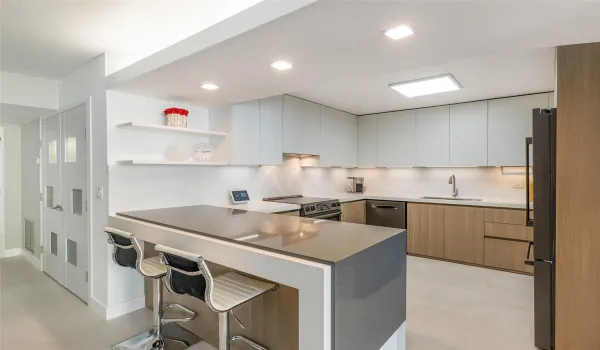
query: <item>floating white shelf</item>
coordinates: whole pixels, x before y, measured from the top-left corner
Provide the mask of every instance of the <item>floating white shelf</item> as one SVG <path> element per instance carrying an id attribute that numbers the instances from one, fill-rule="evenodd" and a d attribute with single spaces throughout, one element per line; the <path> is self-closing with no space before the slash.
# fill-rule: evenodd
<path id="1" fill-rule="evenodd" d="M 159 161 L 137 160 L 121 160 L 116 162 L 119 165 L 160 165 L 183 166 L 224 166 L 229 164 L 222 162 L 207 162 L 185 161 Z"/>
<path id="2" fill-rule="evenodd" d="M 199 136 L 220 137 L 224 137 L 229 134 L 221 132 L 213 131 L 185 128 L 171 127 L 167 126 L 152 124 L 148 124 L 129 122 L 125 122 L 116 125 L 117 128 L 125 128 L 142 129 L 158 131 L 173 132 L 190 134 L 194 134 Z"/>

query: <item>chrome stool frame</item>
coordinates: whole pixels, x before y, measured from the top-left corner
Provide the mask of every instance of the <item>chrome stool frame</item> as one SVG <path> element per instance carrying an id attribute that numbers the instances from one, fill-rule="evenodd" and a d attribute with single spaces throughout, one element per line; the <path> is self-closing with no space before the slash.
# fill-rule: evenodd
<path id="1" fill-rule="evenodd" d="M 154 247 L 159 253 L 163 263 L 167 268 L 166 285 L 171 292 L 179 294 L 187 294 L 178 289 L 178 283 L 173 282 L 178 273 L 192 280 L 203 279 L 205 287 L 202 295 L 198 295 L 196 290 L 194 294 L 189 294 L 204 301 L 210 309 L 218 313 L 219 317 L 219 350 L 230 350 L 230 343 L 234 341 L 241 341 L 258 350 L 269 350 L 263 346 L 243 336 L 230 336 L 229 314 L 231 314 L 240 326 L 244 329 L 243 325 L 233 312 L 234 308 L 247 302 L 267 292 L 278 288 L 275 284 L 250 278 L 234 272 L 229 272 L 213 278 L 211 273 L 204 259 L 201 255 L 191 253 L 160 245 Z"/>
<path id="2" fill-rule="evenodd" d="M 108 235 L 108 242 L 114 246 L 113 255 L 113 260 L 117 265 L 136 269 L 142 276 L 153 279 L 153 286 L 156 293 L 153 324 L 153 329 L 138 335 L 113 347 L 113 350 L 130 350 L 134 349 L 147 350 L 154 349 L 161 350 L 165 349 L 165 338 L 186 348 L 191 345 L 188 341 L 165 335 L 163 331 L 164 325 L 179 322 L 185 322 L 193 320 L 196 315 L 193 311 L 179 304 L 169 304 L 163 308 L 163 289 L 162 291 L 163 279 L 167 273 L 167 268 L 162 264 L 160 256 L 144 259 L 141 247 L 137 239 L 133 234 L 114 228 L 106 227 L 105 231 Z M 165 312 L 170 309 L 178 309 L 187 314 L 185 317 L 177 318 L 164 318 Z M 189 333 L 183 330 L 178 333 Z"/>

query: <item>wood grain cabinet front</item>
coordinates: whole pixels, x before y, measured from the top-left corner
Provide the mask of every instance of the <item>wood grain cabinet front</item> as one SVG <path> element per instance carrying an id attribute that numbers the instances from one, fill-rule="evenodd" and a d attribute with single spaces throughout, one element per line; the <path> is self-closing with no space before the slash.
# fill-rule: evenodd
<path id="1" fill-rule="evenodd" d="M 437 205 L 410 203 L 408 206 L 408 253 L 441 258 L 445 258 L 445 227 L 444 223 L 445 219 L 445 207 L 441 205 Z"/>
<path id="2" fill-rule="evenodd" d="M 450 206 L 445 206 L 445 213 L 444 229 L 445 233 L 445 258 L 451 260 L 483 265 L 484 259 L 485 209 L 472 207 Z"/>
<path id="3" fill-rule="evenodd" d="M 526 211 L 517 209 L 505 209 L 489 208 L 485 208 L 485 221 L 488 222 L 501 223 L 508 224 L 521 225 L 526 226 Z"/>
<path id="4" fill-rule="evenodd" d="M 527 255 L 529 244 L 528 242 L 485 237 L 485 265 L 491 267 L 509 270 L 529 273 L 533 273 L 533 266 L 526 265 L 525 262 Z M 530 257 L 533 257 L 533 246 L 530 255 Z"/>
<path id="5" fill-rule="evenodd" d="M 366 205 L 365 201 L 355 201 L 357 202 L 342 203 L 341 206 L 342 213 L 341 217 L 341 221 L 344 222 L 354 223 L 361 224 L 366 224 L 366 209 L 365 205 Z"/>

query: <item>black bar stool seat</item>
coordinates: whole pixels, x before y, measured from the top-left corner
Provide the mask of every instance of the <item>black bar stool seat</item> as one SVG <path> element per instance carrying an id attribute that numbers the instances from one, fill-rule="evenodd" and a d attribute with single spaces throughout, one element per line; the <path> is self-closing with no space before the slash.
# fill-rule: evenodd
<path id="1" fill-rule="evenodd" d="M 229 315 L 230 313 L 243 329 L 244 326 L 233 313 L 233 309 L 269 291 L 276 289 L 277 285 L 245 276 L 234 272 L 228 272 L 217 277 L 213 277 L 205 261 L 201 255 L 196 254 L 160 245 L 157 245 L 155 249 L 159 252 L 167 269 L 166 285 L 174 293 L 190 295 L 204 301 L 208 307 L 219 314 L 219 350 L 230 350 L 230 341 L 241 341 L 258 350 L 269 350 L 263 346 L 243 336 L 230 336 L 229 323 Z"/>
<path id="2" fill-rule="evenodd" d="M 114 246 L 113 259 L 116 264 L 124 267 L 136 269 L 141 275 L 154 281 L 154 289 L 156 293 L 155 300 L 153 329 L 138 335 L 114 346 L 112 350 L 159 350 L 184 349 L 198 342 L 199 338 L 179 327 L 171 332 L 177 335 L 166 335 L 164 326 L 168 324 L 191 321 L 197 315 L 191 310 L 178 304 L 169 304 L 163 308 L 163 278 L 168 274 L 168 269 L 161 261 L 161 257 L 157 256 L 144 259 L 141 246 L 132 233 L 113 228 L 106 227 L 105 231 L 108 235 L 108 242 Z M 186 316 L 175 318 L 164 318 L 165 312 L 170 309 L 178 309 Z M 167 348 L 165 340 L 177 345 Z"/>

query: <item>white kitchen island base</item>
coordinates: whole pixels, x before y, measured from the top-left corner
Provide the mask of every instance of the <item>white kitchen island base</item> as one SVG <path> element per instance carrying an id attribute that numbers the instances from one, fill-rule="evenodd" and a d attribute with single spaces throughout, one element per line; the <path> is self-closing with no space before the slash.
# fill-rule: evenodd
<path id="1" fill-rule="evenodd" d="M 402 325 L 390 338 L 379 350 L 406 350 L 406 321 Z"/>

